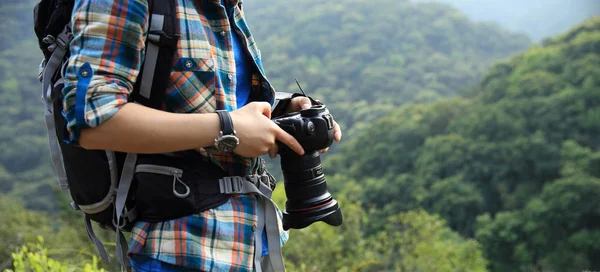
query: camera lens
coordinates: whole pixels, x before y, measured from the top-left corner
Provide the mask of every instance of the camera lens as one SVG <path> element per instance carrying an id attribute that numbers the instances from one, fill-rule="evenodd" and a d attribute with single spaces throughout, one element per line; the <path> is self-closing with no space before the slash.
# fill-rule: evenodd
<path id="1" fill-rule="evenodd" d="M 343 220 L 342 214 L 337 202 L 328 191 L 324 173 L 321 164 L 320 156 L 318 151 L 306 152 L 304 156 L 299 156 L 294 153 L 287 153 L 281 156 L 281 163 L 284 176 L 284 185 L 287 198 L 286 207 L 283 213 L 283 226 L 285 230 L 292 228 L 299 229 L 306 227 L 317 221 L 322 221 L 333 226 L 340 226 Z"/>

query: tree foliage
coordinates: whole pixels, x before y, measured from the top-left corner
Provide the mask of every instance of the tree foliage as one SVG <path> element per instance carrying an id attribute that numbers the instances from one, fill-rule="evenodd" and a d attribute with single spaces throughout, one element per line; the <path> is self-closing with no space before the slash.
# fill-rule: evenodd
<path id="1" fill-rule="evenodd" d="M 87 262 L 83 262 L 80 266 L 84 269 L 78 269 L 80 265 L 70 265 L 53 259 L 48 256 L 49 250 L 44 245 L 44 240 L 42 236 L 38 236 L 38 242 L 34 244 L 30 244 L 29 246 L 23 246 L 16 252 L 12 254 L 14 270 L 10 269 L 5 270 L 5 272 L 27 272 L 31 271 L 40 272 L 63 272 L 72 271 L 95 272 L 107 272 L 102 268 L 98 266 L 99 261 L 95 255 L 91 257 L 91 263 Z"/>
<path id="2" fill-rule="evenodd" d="M 284 1 L 263 0 L 244 4 L 271 80 L 279 91 L 297 92 L 292 78 L 297 77 L 309 94 L 325 101 L 345 130 L 345 143 L 334 148 L 324 161 L 329 187 L 342 207 L 346 223 L 336 229 L 319 223 L 302 230 L 293 230 L 291 240 L 284 248 L 286 263 L 291 271 L 554 271 L 577 271 L 600 267 L 597 242 L 600 238 L 600 190 L 600 79 L 600 18 L 597 17 L 506 60 L 495 62 L 530 46 L 528 37 L 504 31 L 494 25 L 473 23 L 455 9 L 440 4 L 384 0 L 317 1 L 313 0 Z M 68 212 L 68 194 L 57 192 L 47 150 L 37 70 L 40 55 L 32 30 L 31 13 L 31 1 L 0 1 L 3 20 L 0 44 L 0 157 L 0 242 L 0 265 L 26 270 L 75 269 L 88 262 L 90 269 L 115 269 L 104 265 L 94 267 L 94 247 L 88 240 L 78 213 Z M 283 207 L 283 194 L 279 188 L 275 196 Z M 39 245 L 38 235 L 45 238 Z"/>
<path id="3" fill-rule="evenodd" d="M 270 79 L 279 91 L 300 92 L 292 79 L 298 78 L 305 91 L 325 102 L 345 129 L 347 135 L 387 113 L 394 106 L 414 102 L 424 102 L 455 95 L 462 89 L 476 84 L 483 72 L 495 61 L 527 48 L 530 42 L 526 36 L 505 31 L 494 25 L 474 23 L 456 9 L 443 4 L 429 3 L 416 3 L 406 0 L 353 0 L 341 2 L 332 1 L 302 0 L 291 3 L 273 0 L 245 1 L 246 15 L 261 49 L 263 60 Z"/>
<path id="4" fill-rule="evenodd" d="M 376 207 L 384 217 L 421 206 L 429 212 L 439 214 L 447 220 L 450 227 L 467 237 L 476 237 L 482 244 L 492 271 L 574 271 L 599 267 L 598 246 L 590 241 L 597 237 L 600 225 L 600 207 L 597 199 L 600 156 L 600 144 L 598 140 L 600 101 L 600 17 L 596 17 L 562 34 L 509 59 L 495 64 L 483 78 L 478 88 L 469 91 L 469 96 L 422 104 L 407 105 L 391 113 L 363 131 L 360 136 L 345 144 L 343 155 L 335 155 L 326 165 L 333 173 L 349 171 L 353 179 L 362 180 L 365 188 L 360 194 L 364 207 Z M 370 229 L 373 233 L 387 226 L 375 222 Z"/>
<path id="5" fill-rule="evenodd" d="M 89 264 L 89 269 L 114 269 L 116 265 L 113 260 L 112 264 L 99 263 L 96 259 L 97 250 L 88 238 L 83 222 L 83 215 L 70 211 L 53 216 L 49 216 L 45 213 L 26 209 L 21 200 L 0 194 L 0 210 L 3 214 L 0 218 L 0 245 L 0 272 L 9 267 L 17 271 L 81 271 L 77 268 L 84 268 Z M 96 227 L 96 234 L 104 241 L 109 253 L 114 252 L 114 242 L 111 243 L 115 234 L 108 233 Z M 95 270 L 85 270 L 90 272 Z"/>
<path id="6" fill-rule="evenodd" d="M 448 228 L 443 219 L 419 209 L 395 214 L 382 221 L 385 227 L 372 236 L 368 236 L 365 228 L 370 220 L 381 220 L 368 215 L 368 213 L 353 196 L 360 191 L 359 183 L 342 176 L 336 176 L 329 180 L 331 184 L 343 184 L 343 189 L 335 195 L 342 208 L 345 223 L 336 228 L 320 223 L 315 223 L 309 227 L 301 230 L 291 230 L 290 240 L 284 247 L 284 257 L 289 271 L 354 271 L 358 272 L 393 271 L 486 271 L 487 262 L 483 256 L 480 244 L 472 239 L 466 239 Z M 274 198 L 283 204 L 283 191 L 277 191 Z"/>

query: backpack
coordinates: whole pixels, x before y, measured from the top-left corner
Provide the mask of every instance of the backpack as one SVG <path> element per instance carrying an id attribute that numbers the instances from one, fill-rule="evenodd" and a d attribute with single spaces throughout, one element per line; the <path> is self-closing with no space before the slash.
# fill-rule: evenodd
<path id="1" fill-rule="evenodd" d="M 75 0 L 40 0 L 33 9 L 34 27 L 40 48 L 44 56 L 40 64 L 39 79 L 42 83 L 42 100 L 45 106 L 45 118 L 51 157 L 60 188 L 69 191 L 73 200 L 72 207 L 83 212 L 88 235 L 96 246 L 103 260 L 110 263 L 110 259 L 102 243 L 95 235 L 91 221 L 97 222 L 102 228 L 117 230 L 117 255 L 122 264 L 127 266 L 126 257 L 127 242 L 121 230 L 129 231 L 139 217 L 135 208 L 137 185 L 132 181 L 138 155 L 111 151 L 89 150 L 65 143 L 65 121 L 62 115 L 64 82 L 63 78 L 70 54 L 69 44 L 73 37 L 70 22 Z M 175 1 L 161 0 L 157 1 L 149 0 L 150 13 L 149 32 L 146 44 L 145 60 L 130 99 L 138 103 L 154 108 L 159 108 L 163 98 L 162 92 L 166 87 L 171 65 L 177 42 L 176 30 Z"/>
<path id="2" fill-rule="evenodd" d="M 70 22 L 75 0 L 40 0 L 34 9 L 34 29 L 44 58 L 40 64 L 39 79 L 42 83 L 42 98 L 51 157 L 60 188 L 69 191 L 73 201 L 70 206 L 83 212 L 85 225 L 89 237 L 96 246 L 103 261 L 110 262 L 109 256 L 93 230 L 92 221 L 96 222 L 103 228 L 115 231 L 117 256 L 121 264 L 130 271 L 127 243 L 122 231 L 130 231 L 136 221 L 157 222 L 180 218 L 222 205 L 234 194 L 256 194 L 268 211 L 263 218 L 271 227 L 276 225 L 276 206 L 269 197 L 275 186 L 275 178 L 267 172 L 264 160 L 260 159 L 257 174 L 243 177 L 226 175 L 223 170 L 195 151 L 178 152 L 176 156 L 161 154 L 137 154 L 117 152 L 106 150 L 88 150 L 66 143 L 66 126 L 63 114 L 63 100 L 64 74 L 69 58 L 69 44 L 73 37 Z M 178 40 L 175 0 L 148 0 L 150 17 L 144 60 L 129 100 L 159 110 L 164 100 L 164 91 L 167 85 Z M 269 250 L 273 256 L 270 266 L 284 269 L 279 243 L 269 243 Z M 279 241 L 277 229 L 266 227 L 269 241 Z M 277 100 L 290 102 L 289 98 Z M 143 187 L 137 180 L 144 180 Z"/>

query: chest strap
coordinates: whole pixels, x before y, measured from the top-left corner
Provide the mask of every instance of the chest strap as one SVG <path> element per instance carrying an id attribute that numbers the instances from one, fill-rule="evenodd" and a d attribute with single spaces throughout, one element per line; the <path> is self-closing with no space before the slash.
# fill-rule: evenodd
<path id="1" fill-rule="evenodd" d="M 253 176 L 242 177 L 236 176 L 219 179 L 219 185 L 221 193 L 226 194 L 255 194 L 258 198 L 257 216 L 258 218 L 257 227 L 254 233 L 255 242 L 254 251 L 254 264 L 256 272 L 279 271 L 285 271 L 281 248 L 277 209 L 275 203 L 271 200 L 272 191 L 269 185 L 270 180 L 268 175 Z M 262 233 L 266 228 L 266 232 L 269 254 L 261 259 L 262 243 Z"/>

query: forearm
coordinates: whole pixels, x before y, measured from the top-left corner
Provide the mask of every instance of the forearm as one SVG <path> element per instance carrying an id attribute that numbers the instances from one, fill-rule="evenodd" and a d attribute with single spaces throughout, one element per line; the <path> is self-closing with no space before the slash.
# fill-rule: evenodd
<path id="1" fill-rule="evenodd" d="M 98 149 L 137 153 L 162 153 L 193 149 L 212 145 L 220 130 L 220 124 L 217 114 L 179 114 L 160 111 L 132 103 L 127 103 L 113 116 L 98 126 L 93 128 L 82 129 L 79 144 L 86 149 Z"/>

